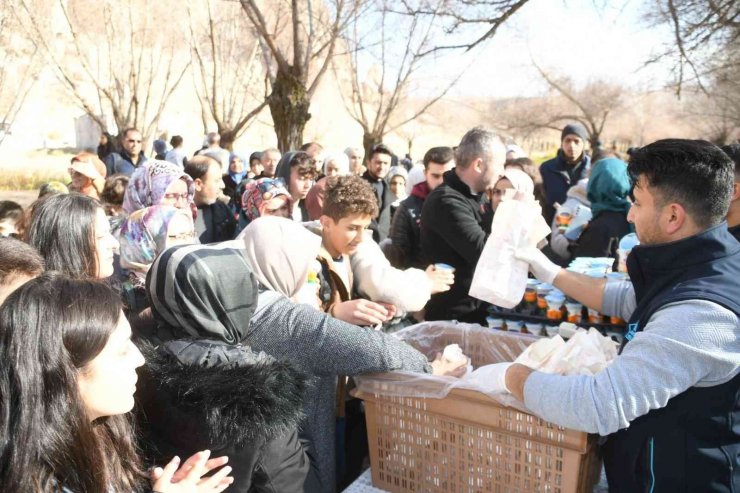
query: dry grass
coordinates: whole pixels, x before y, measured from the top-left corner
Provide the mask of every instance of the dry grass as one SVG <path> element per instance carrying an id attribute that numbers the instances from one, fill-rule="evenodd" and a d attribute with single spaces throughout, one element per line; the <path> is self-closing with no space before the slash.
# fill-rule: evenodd
<path id="1" fill-rule="evenodd" d="M 67 170 L 72 156 L 71 152 L 59 150 L 40 150 L 30 152 L 24 155 L 17 155 L 9 154 L 13 158 L 4 160 L 0 165 L 0 190 L 36 190 L 45 183 L 52 181 L 60 181 L 67 184 L 70 180 Z"/>

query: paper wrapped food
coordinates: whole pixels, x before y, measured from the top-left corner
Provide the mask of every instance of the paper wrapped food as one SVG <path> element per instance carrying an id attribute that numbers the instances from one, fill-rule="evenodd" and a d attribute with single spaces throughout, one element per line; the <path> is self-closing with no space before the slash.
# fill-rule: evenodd
<path id="1" fill-rule="evenodd" d="M 530 346 L 514 361 L 538 371 L 567 375 L 595 375 L 608 366 L 617 356 L 617 345 L 611 338 L 604 336 L 592 327 L 588 331 L 580 329 L 566 342 L 558 335 L 550 339 L 541 339 Z"/>
<path id="2" fill-rule="evenodd" d="M 468 362 L 469 358 L 464 354 L 461 347 L 457 344 L 451 344 L 446 346 L 444 350 L 442 355 L 442 359 L 446 360 L 451 363 L 459 363 Z M 466 375 L 472 371 L 472 364 L 467 365 Z"/>

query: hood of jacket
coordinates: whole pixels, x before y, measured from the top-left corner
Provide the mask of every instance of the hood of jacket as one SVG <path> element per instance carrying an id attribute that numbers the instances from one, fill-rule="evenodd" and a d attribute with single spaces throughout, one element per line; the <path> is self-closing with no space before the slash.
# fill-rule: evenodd
<path id="1" fill-rule="evenodd" d="M 306 385 L 306 376 L 286 362 L 281 362 L 262 352 L 258 353 L 243 345 L 230 345 L 218 340 L 192 339 L 177 339 L 155 346 L 147 341 L 139 341 L 138 344 L 147 361 L 142 373 L 149 386 L 147 394 L 143 407 L 156 407 L 167 419 L 175 434 L 179 429 L 177 419 L 186 419 L 197 422 L 211 443 L 234 443 L 238 445 L 254 441 L 269 440 L 297 428 L 302 417 L 302 399 Z"/>
<path id="2" fill-rule="evenodd" d="M 413 187 L 410 195 L 417 197 L 424 201 L 431 191 L 427 182 L 424 181 L 417 184 Z"/>

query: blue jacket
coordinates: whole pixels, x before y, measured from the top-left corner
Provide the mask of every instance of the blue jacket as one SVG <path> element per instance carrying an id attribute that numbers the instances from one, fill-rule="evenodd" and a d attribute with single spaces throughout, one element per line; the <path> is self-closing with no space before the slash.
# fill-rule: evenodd
<path id="1" fill-rule="evenodd" d="M 129 155 L 125 152 L 117 153 L 119 152 L 114 152 L 108 155 L 105 159 L 106 171 L 108 177 L 114 174 L 123 174 L 129 176 L 131 176 L 135 169 L 147 162 L 147 159 L 142 151 L 140 153 L 136 163 L 134 163 Z"/>
<path id="2" fill-rule="evenodd" d="M 590 157 L 584 154 L 580 162 L 574 168 L 568 165 L 562 150 L 559 150 L 556 157 L 543 163 L 540 167 L 540 173 L 543 181 L 546 203 L 547 206 L 553 206 L 555 202 L 562 204 L 566 199 L 568 189 L 586 176 L 591 164 Z"/>
<path id="3" fill-rule="evenodd" d="M 602 450 L 610 492 L 616 493 L 641 491 L 660 492 L 713 492 L 720 493 L 740 491 L 740 373 L 726 383 L 710 387 L 691 387 L 668 401 L 665 407 L 653 410 L 631 422 L 630 426 L 609 436 Z M 628 258 L 627 266 L 635 291 L 637 306 L 631 317 L 625 338 L 628 342 L 658 309 L 668 304 L 697 299 L 711 301 L 740 314 L 740 245 L 727 230 L 725 222 L 698 235 L 676 242 L 660 245 L 635 247 Z"/>

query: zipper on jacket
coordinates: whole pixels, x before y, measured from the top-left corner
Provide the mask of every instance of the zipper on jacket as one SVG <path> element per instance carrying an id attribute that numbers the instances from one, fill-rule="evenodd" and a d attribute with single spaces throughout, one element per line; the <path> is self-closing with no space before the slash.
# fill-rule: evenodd
<path id="1" fill-rule="evenodd" d="M 653 493 L 654 491 L 655 485 L 654 462 L 654 437 L 651 437 L 649 441 L 649 455 L 650 477 L 650 486 L 648 492 Z"/>

